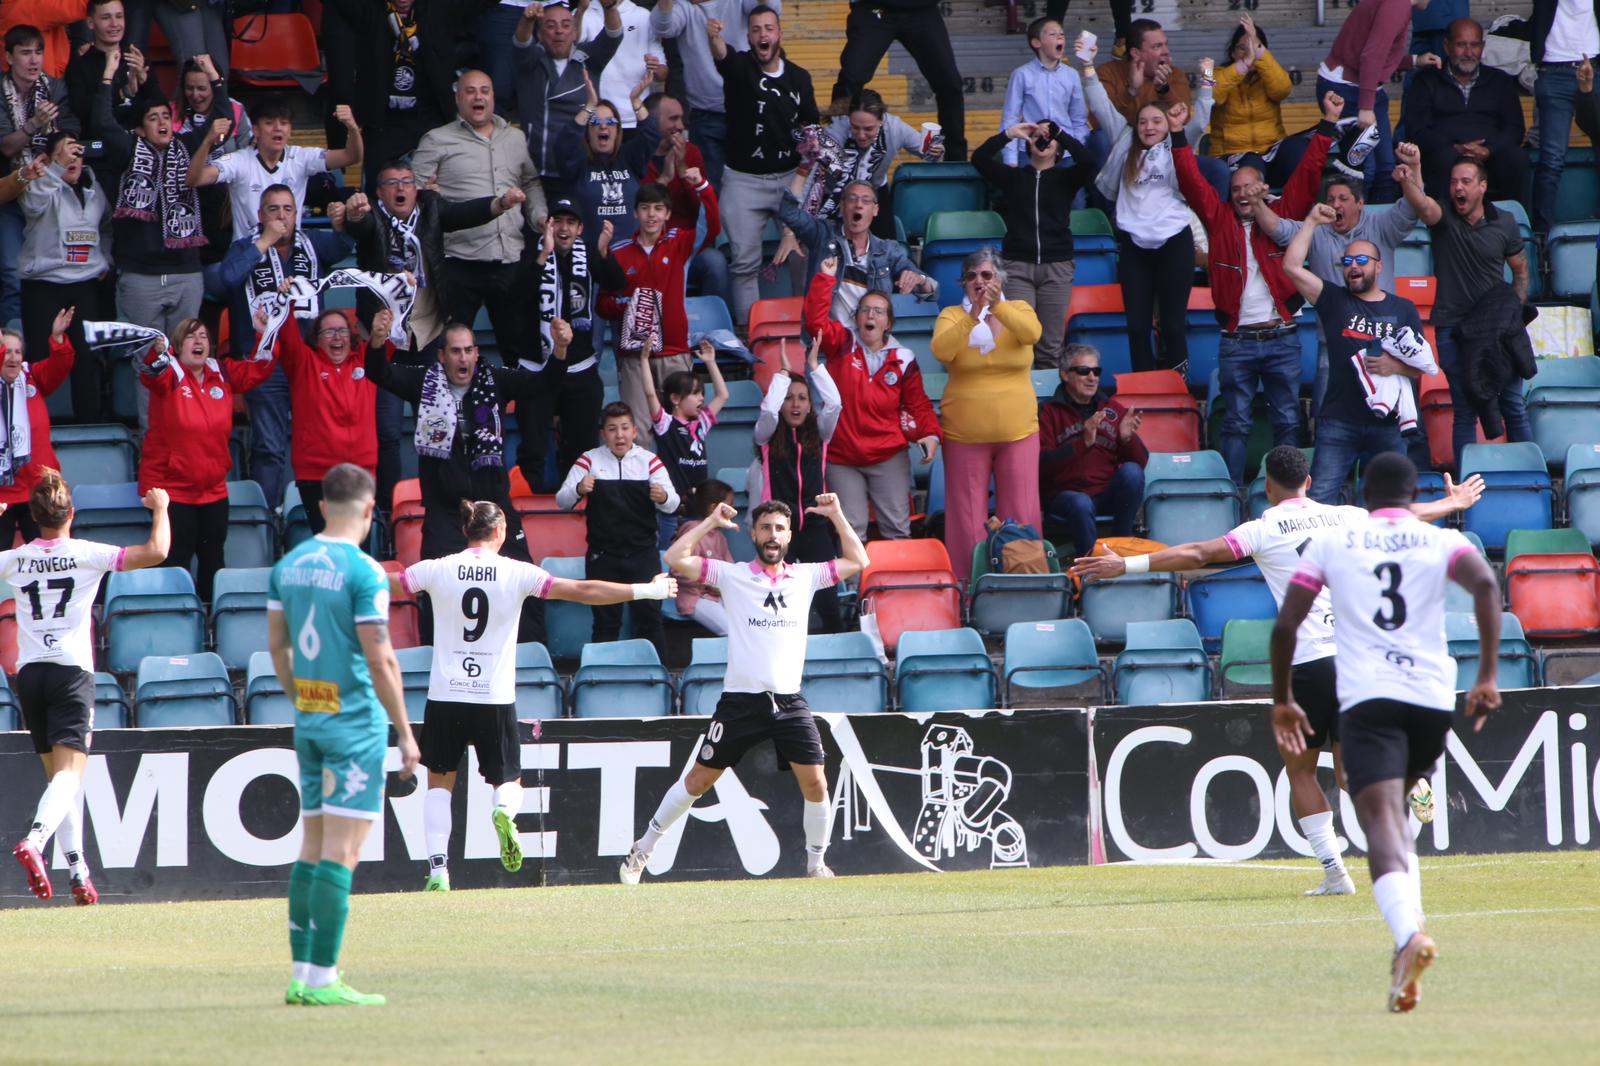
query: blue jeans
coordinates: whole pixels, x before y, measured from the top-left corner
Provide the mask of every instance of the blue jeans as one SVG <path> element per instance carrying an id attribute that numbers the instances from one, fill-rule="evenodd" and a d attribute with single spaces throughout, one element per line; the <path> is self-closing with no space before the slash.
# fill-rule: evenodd
<path id="1" fill-rule="evenodd" d="M 1275 445 L 1292 445 L 1296 443 L 1300 419 L 1298 400 L 1301 354 L 1298 338 L 1292 332 L 1280 337 L 1261 340 L 1222 337 L 1219 349 L 1219 376 L 1224 405 L 1221 452 L 1233 481 L 1242 483 L 1248 474 L 1245 469 L 1247 445 L 1251 427 L 1251 410 L 1259 381 L 1266 394 Z"/>
<path id="2" fill-rule="evenodd" d="M 20 276 L 18 269 L 18 262 L 25 238 L 25 219 L 19 202 L 14 201 L 0 206 L 0 325 L 7 325 L 20 318 L 21 308 Z"/>
<path id="3" fill-rule="evenodd" d="M 263 383 L 246 394 L 246 402 L 250 417 L 250 471 L 253 479 L 261 486 L 270 506 L 280 506 L 290 477 L 289 466 L 291 439 L 290 390 L 281 363 Z M 286 328 L 295 328 L 292 320 Z"/>
<path id="4" fill-rule="evenodd" d="M 1318 419 L 1315 440 L 1315 452 L 1312 462 L 1310 497 L 1320 503 L 1335 505 L 1340 503 L 1343 488 L 1358 460 L 1364 464 L 1382 452 L 1408 453 L 1396 420 L 1359 422 L 1344 421 L 1324 416 Z"/>
<path id="5" fill-rule="evenodd" d="M 726 113 L 702 110 L 697 108 L 691 110 L 689 118 L 690 140 L 700 149 L 705 166 L 705 177 L 720 193 L 726 153 L 724 148 L 728 137 Z"/>
<path id="6" fill-rule="evenodd" d="M 1108 487 L 1094 497 L 1082 492 L 1070 490 L 1058 493 L 1045 505 L 1046 517 L 1051 526 L 1065 528 L 1069 533 L 1077 557 L 1085 556 L 1092 551 L 1098 535 L 1095 518 L 1098 513 L 1109 513 L 1113 518 L 1114 535 L 1130 537 L 1143 498 L 1144 471 L 1140 463 L 1124 462 L 1118 466 Z"/>
<path id="7" fill-rule="evenodd" d="M 687 277 L 690 284 L 698 287 L 700 295 L 720 297 L 731 312 L 733 307 L 732 281 L 728 259 L 721 249 L 713 247 L 701 251 L 691 260 Z"/>
<path id="8" fill-rule="evenodd" d="M 1374 110 L 1379 136 L 1378 144 L 1368 155 L 1362 166 L 1366 188 L 1366 202 L 1380 204 L 1394 202 L 1395 188 L 1392 177 L 1395 161 L 1392 131 L 1390 123 L 1387 92 L 1381 88 L 1376 91 Z M 1327 92 L 1337 92 L 1345 101 L 1342 117 L 1356 117 L 1359 113 L 1359 94 L 1355 86 L 1329 80 L 1318 76 L 1315 99 L 1320 101 Z"/>
<path id="9" fill-rule="evenodd" d="M 522 14 L 523 8 L 497 3 L 479 16 L 475 27 L 481 67 L 490 77 L 494 88 L 496 112 L 502 116 L 513 117 L 517 116 L 513 51 L 513 37 Z"/>
<path id="10" fill-rule="evenodd" d="M 1531 224 L 1536 233 L 1545 235 L 1555 220 L 1560 178 L 1565 165 L 1571 128 L 1574 118 L 1580 115 L 1577 105 L 1578 92 L 1575 71 L 1570 65 L 1540 64 L 1534 94 L 1539 136 L 1539 158 L 1534 171 Z"/>
<path id="11" fill-rule="evenodd" d="M 1438 363 L 1449 384 L 1453 409 L 1452 437 L 1455 465 L 1459 469 L 1463 448 L 1477 440 L 1478 415 L 1465 389 L 1465 375 L 1461 365 L 1461 354 L 1453 326 L 1438 326 L 1436 332 Z M 1523 393 L 1522 379 L 1513 378 L 1502 387 L 1498 397 L 1498 407 L 1505 424 L 1507 439 L 1512 442 L 1532 440 L 1531 425 Z"/>

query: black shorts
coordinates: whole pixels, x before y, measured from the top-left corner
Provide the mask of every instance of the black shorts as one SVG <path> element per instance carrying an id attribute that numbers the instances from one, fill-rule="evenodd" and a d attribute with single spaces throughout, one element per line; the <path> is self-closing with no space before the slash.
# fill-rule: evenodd
<path id="1" fill-rule="evenodd" d="M 1305 712 L 1314 732 L 1306 741 L 1307 750 L 1320 749 L 1330 742 L 1339 742 L 1339 706 L 1336 689 L 1335 656 L 1329 656 L 1292 666 L 1291 685 L 1294 700 Z"/>
<path id="2" fill-rule="evenodd" d="M 58 745 L 88 753 L 93 725 L 95 687 L 92 673 L 67 664 L 36 662 L 23 665 L 17 673 L 14 690 L 22 709 L 23 718 L 38 754 L 45 754 Z"/>
<path id="3" fill-rule="evenodd" d="M 701 764 L 718 769 L 726 769 L 735 765 L 751 748 L 768 739 L 772 740 L 780 762 L 796 765 L 819 765 L 825 762 L 820 736 L 811 712 L 802 695 L 724 692 L 720 698 L 698 755 Z"/>
<path id="4" fill-rule="evenodd" d="M 443 774 L 456 772 L 469 743 L 477 754 L 480 771 L 485 781 L 494 786 L 521 779 L 520 745 L 515 704 L 474 704 L 428 699 L 419 739 L 420 761 L 430 771 Z"/>
<path id="5" fill-rule="evenodd" d="M 1389 699 L 1376 699 L 1361 702 L 1343 713 L 1341 742 L 1348 792 L 1354 798 L 1366 787 L 1381 781 L 1397 779 L 1408 782 L 1429 772 L 1443 753 L 1453 718 L 1452 713 Z"/>

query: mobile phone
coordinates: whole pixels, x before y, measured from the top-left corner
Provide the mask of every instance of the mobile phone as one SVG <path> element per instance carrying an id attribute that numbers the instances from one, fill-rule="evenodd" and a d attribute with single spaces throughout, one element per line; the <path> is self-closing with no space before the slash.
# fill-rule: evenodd
<path id="1" fill-rule="evenodd" d="M 1097 35 L 1089 31 L 1082 31 L 1077 40 L 1075 50 L 1075 56 L 1080 62 L 1087 63 L 1092 61 L 1097 40 Z"/>

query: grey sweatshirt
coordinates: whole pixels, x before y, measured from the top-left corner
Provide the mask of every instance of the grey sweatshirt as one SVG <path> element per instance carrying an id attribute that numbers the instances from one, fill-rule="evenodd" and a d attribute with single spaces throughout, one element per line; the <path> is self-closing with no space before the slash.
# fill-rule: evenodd
<path id="1" fill-rule="evenodd" d="M 105 273 L 109 266 L 108 250 L 109 234 L 102 235 L 101 224 L 110 207 L 87 167 L 76 189 L 65 183 L 61 166 L 52 162 L 39 178 L 28 184 L 22 195 L 22 206 L 26 221 L 25 241 L 17 265 L 22 279 L 64 284 L 91 280 Z"/>

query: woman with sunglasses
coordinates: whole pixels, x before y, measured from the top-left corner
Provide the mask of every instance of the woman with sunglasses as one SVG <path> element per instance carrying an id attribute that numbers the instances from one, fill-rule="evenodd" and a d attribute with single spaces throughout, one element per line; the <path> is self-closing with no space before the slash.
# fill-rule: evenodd
<path id="1" fill-rule="evenodd" d="M 644 80 L 634 86 L 630 103 L 634 115 L 639 119 L 635 135 L 624 143 L 621 113 L 615 103 L 595 97 L 593 82 L 586 79 L 590 105 L 578 111 L 577 120 L 584 128 L 583 151 L 578 155 L 557 161 L 550 179 L 563 195 L 579 208 L 584 225 L 583 232 L 590 254 L 595 254 L 602 227 L 609 222 L 612 226 L 612 242 L 619 242 L 634 235 L 638 227 L 633 212 L 634 200 L 660 139 L 659 127 L 640 101 L 650 86 L 648 70 Z"/>
<path id="2" fill-rule="evenodd" d="M 1040 527 L 1038 416 L 1031 378 L 1035 346 L 1043 335 L 1040 320 L 1030 303 L 1005 298 L 1006 273 L 996 250 L 987 247 L 967 255 L 962 268 L 963 304 L 943 309 L 935 325 L 931 351 L 950 373 L 940 409 L 945 438 L 946 540 L 954 570 L 964 586 L 970 573 L 973 547 L 983 538 L 990 480 L 994 480 L 998 516 Z"/>

